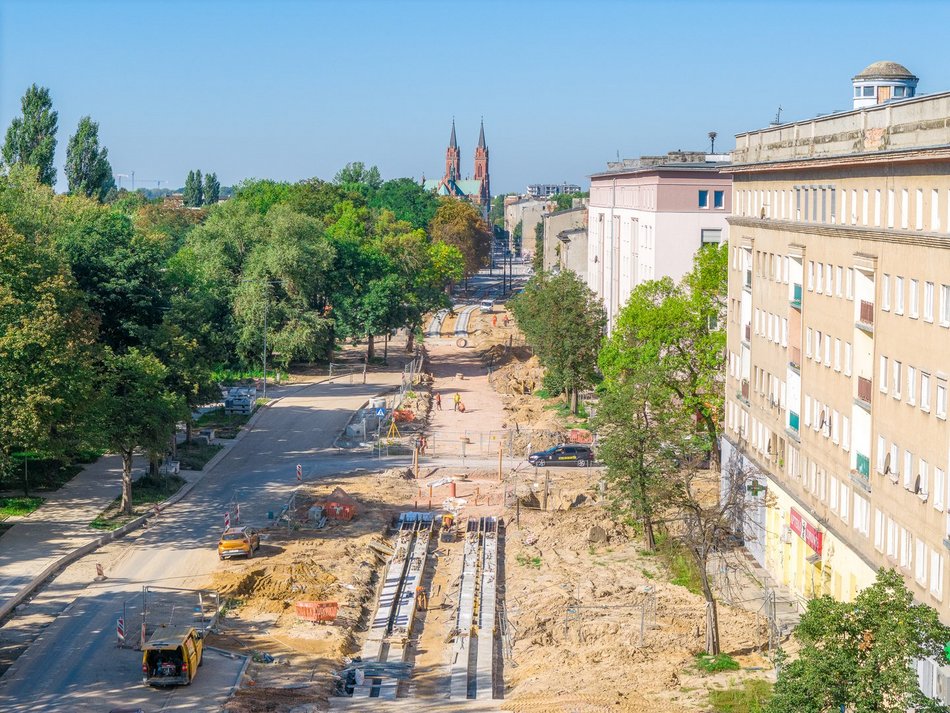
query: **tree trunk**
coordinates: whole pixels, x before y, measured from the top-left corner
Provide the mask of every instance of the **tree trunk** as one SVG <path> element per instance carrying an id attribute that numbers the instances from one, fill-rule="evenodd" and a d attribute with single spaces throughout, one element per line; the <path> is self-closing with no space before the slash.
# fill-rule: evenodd
<path id="1" fill-rule="evenodd" d="M 718 612 L 716 602 L 710 585 L 705 562 L 702 557 L 697 554 L 696 559 L 699 566 L 703 593 L 706 603 L 706 653 L 709 655 L 716 655 L 720 653 L 720 642 L 718 622 Z"/>
<path id="2" fill-rule="evenodd" d="M 570 406 L 571 414 L 575 416 L 577 415 L 578 407 L 578 393 L 577 389 L 572 387 L 570 390 Z"/>
<path id="3" fill-rule="evenodd" d="M 186 438 L 185 443 L 190 446 L 192 441 L 192 437 L 193 425 L 192 419 L 189 417 L 186 421 Z"/>
<path id="4" fill-rule="evenodd" d="M 383 358 L 385 364 L 388 359 L 388 352 L 389 334 L 388 330 L 385 335 L 384 348 L 384 354 Z"/>
<path id="5" fill-rule="evenodd" d="M 406 349 L 406 353 L 412 353 L 414 348 L 415 327 L 413 326 L 409 328 L 408 333 Z"/>
<path id="6" fill-rule="evenodd" d="M 368 342 L 367 347 L 367 363 L 375 358 L 375 346 L 374 339 L 373 335 L 367 335 Z"/>
<path id="7" fill-rule="evenodd" d="M 132 473 L 133 453 L 132 449 L 122 450 L 122 461 L 123 465 L 122 482 L 122 496 L 120 508 L 123 513 L 127 515 L 132 515 Z"/>
<path id="8" fill-rule="evenodd" d="M 647 514 L 643 518 L 644 533 L 646 549 L 652 552 L 656 550 L 656 543 L 654 530 L 654 526 L 651 515 Z"/>
<path id="9" fill-rule="evenodd" d="M 149 475 L 152 477 L 157 477 L 158 473 L 158 453 L 151 451 L 149 453 Z"/>
<path id="10" fill-rule="evenodd" d="M 721 462 L 721 451 L 718 436 L 718 430 L 713 420 L 708 413 L 700 412 L 706 429 L 710 447 L 710 470 L 719 470 Z"/>

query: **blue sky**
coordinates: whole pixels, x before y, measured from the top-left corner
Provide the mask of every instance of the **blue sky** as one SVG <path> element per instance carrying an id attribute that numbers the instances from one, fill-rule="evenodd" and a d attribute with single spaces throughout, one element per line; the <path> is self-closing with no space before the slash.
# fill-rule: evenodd
<path id="1" fill-rule="evenodd" d="M 766 126 L 781 104 L 783 121 L 850 108 L 850 78 L 871 62 L 884 59 L 901 62 L 921 78 L 918 92 L 950 91 L 950 55 L 945 48 L 950 2 L 633 2 L 369 1 L 332 2 L 148 1 L 111 2 L 0 0 L 0 128 L 5 131 L 27 86 L 34 82 L 49 87 L 59 116 L 58 189 L 66 189 L 62 171 L 66 142 L 85 113 L 97 121 L 115 171 L 179 187 L 190 168 L 215 171 L 225 186 L 251 176 L 291 180 L 314 176 L 329 178 L 348 160 L 377 164 L 384 177 L 441 175 L 452 115 L 456 117 L 464 174 L 471 172 L 480 116 L 485 118 L 493 192 L 520 191 L 531 182 L 580 182 L 616 157 L 708 147 L 707 131 L 718 131 L 717 149 L 731 149 L 735 133 Z"/>

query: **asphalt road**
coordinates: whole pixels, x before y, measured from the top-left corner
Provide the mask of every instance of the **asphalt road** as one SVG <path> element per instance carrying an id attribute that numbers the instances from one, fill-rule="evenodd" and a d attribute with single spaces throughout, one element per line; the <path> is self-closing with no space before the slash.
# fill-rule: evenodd
<path id="1" fill-rule="evenodd" d="M 277 511 L 296 487 L 295 465 L 302 464 L 306 481 L 356 468 L 366 457 L 340 456 L 328 449 L 355 409 L 383 388 L 398 383 L 400 374 L 370 374 L 366 386 L 330 383 L 314 385 L 284 397 L 261 415 L 252 431 L 246 434 L 184 500 L 167 510 L 147 529 L 139 532 L 108 572 L 108 579 L 77 591 L 75 601 L 58 617 L 0 679 L 0 711 L 108 711 L 113 707 L 138 705 L 146 711 L 218 711 L 237 680 L 243 660 L 208 651 L 201 671 L 191 686 L 171 689 L 151 689 L 141 683 L 140 652 L 115 647 L 115 622 L 125 602 L 139 602 L 143 584 L 188 588 L 204 585 L 219 563 L 215 548 L 227 506 L 233 499 L 241 503 L 242 524 L 265 525 L 268 511 Z M 55 580 L 45 588 L 48 595 L 71 599 Z"/>

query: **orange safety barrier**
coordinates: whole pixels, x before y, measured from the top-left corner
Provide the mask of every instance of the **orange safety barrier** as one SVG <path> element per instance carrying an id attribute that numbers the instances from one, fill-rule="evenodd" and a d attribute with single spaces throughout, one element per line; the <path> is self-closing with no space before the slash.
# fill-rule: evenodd
<path id="1" fill-rule="evenodd" d="M 331 622 L 336 618 L 339 608 L 338 602 L 330 601 L 300 601 L 295 603 L 296 615 L 300 618 L 308 621 L 321 622 Z"/>
<path id="2" fill-rule="evenodd" d="M 397 409 L 393 412 L 395 421 L 400 423 L 407 422 L 412 422 L 414 419 L 414 414 L 412 410 L 404 409 Z"/>
<path id="3" fill-rule="evenodd" d="M 567 440 L 569 443 L 588 444 L 593 443 L 593 435 L 591 431 L 584 429 L 570 429 Z"/>

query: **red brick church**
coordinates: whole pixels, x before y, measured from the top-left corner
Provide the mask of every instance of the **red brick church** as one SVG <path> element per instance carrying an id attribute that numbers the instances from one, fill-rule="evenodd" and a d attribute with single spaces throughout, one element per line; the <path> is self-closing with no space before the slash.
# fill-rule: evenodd
<path id="1" fill-rule="evenodd" d="M 428 190 L 434 191 L 441 196 L 452 196 L 469 201 L 478 207 L 483 216 L 487 220 L 491 202 L 489 175 L 489 152 L 485 141 L 484 126 L 482 121 L 480 128 L 479 140 L 475 150 L 473 178 L 462 178 L 460 167 L 460 150 L 457 143 L 455 123 L 453 118 L 450 140 L 446 152 L 444 176 L 438 180 L 426 180 L 423 176 L 423 186 Z"/>

